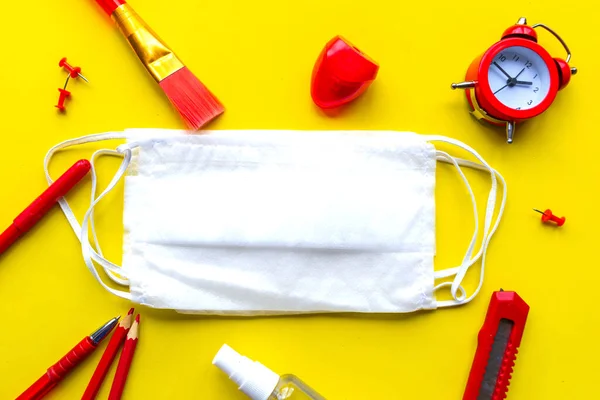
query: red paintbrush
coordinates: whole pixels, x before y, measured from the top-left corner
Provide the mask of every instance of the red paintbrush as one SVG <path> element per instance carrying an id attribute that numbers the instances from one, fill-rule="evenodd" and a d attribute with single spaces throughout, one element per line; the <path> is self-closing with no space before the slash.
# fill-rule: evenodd
<path id="1" fill-rule="evenodd" d="M 202 84 L 174 53 L 152 30 L 124 0 L 95 0 L 110 15 L 141 61 L 148 71 L 160 86 L 171 102 L 178 111 L 190 129 L 195 131 L 224 112 L 224 108 L 217 98 Z"/>
<path id="2" fill-rule="evenodd" d="M 121 320 L 110 340 L 96 369 L 81 400 L 90 400 L 95 399 L 105 378 L 116 355 L 127 336 L 132 324 L 134 308 L 131 308 L 126 317 Z"/>

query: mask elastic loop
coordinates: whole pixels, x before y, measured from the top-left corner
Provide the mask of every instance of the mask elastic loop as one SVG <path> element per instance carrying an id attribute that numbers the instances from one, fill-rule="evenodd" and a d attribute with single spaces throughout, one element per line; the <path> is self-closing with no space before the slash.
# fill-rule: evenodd
<path id="1" fill-rule="evenodd" d="M 104 257 L 100 246 L 95 227 L 94 210 L 91 211 L 90 218 L 90 227 L 94 241 L 95 247 L 97 251 L 90 247 L 91 255 L 92 259 L 102 266 L 109 277 L 116 283 L 125 286 L 129 286 L 129 281 L 120 277 L 121 276 L 126 276 L 122 268 L 116 264 L 111 262 Z M 92 187 L 90 205 L 96 200 L 97 181 L 96 166 L 96 161 L 98 157 L 103 155 L 114 156 L 122 158 L 124 154 L 113 150 L 98 150 L 91 156 L 91 183 Z M 88 240 L 86 235 L 85 238 Z"/>
<path id="2" fill-rule="evenodd" d="M 94 252 L 89 241 L 89 232 L 95 206 L 110 192 L 111 192 L 121 179 L 126 172 L 131 160 L 132 154 L 130 150 L 127 150 L 124 154 L 123 160 L 117 172 L 107 187 L 91 204 L 83 219 L 80 240 L 82 244 L 82 251 L 85 262 L 88 268 L 105 289 L 109 290 L 112 293 L 131 300 L 131 294 L 129 293 L 118 290 L 113 290 L 105 284 L 99 276 L 92 260 L 92 255 Z M 105 267 L 105 270 L 110 277 L 109 272 Z"/>
<path id="3" fill-rule="evenodd" d="M 475 226 L 473 235 L 471 241 L 463 259 L 461 266 L 462 266 L 469 262 L 474 248 L 476 243 L 479 231 L 479 218 L 477 208 L 477 204 L 475 196 L 471 186 L 468 180 L 457 161 L 451 156 L 447 153 L 439 150 L 436 152 L 437 160 L 448 163 L 453 164 L 463 181 L 469 193 L 472 203 L 473 207 L 474 221 Z M 454 293 L 457 289 L 452 289 Z"/>
<path id="4" fill-rule="evenodd" d="M 88 254 L 90 259 L 90 264 L 85 260 L 87 265 L 94 276 L 108 291 L 123 298 L 130 299 L 131 295 L 127 292 L 112 289 L 105 284 L 100 277 L 93 264 L 92 260 L 100 264 L 111 279 L 117 283 L 123 285 L 128 285 L 128 281 L 117 276 L 123 274 L 122 268 L 117 265 L 110 262 L 103 257 L 99 247 L 99 255 L 89 244 L 89 238 L 82 235 L 83 228 L 79 223 L 72 210 L 65 198 L 61 198 L 58 202 L 64 214 L 76 235 L 82 244 L 82 251 L 85 258 Z M 44 160 L 44 167 L 47 181 L 50 186 L 53 182 L 48 170 L 49 164 L 55 153 L 63 149 L 74 146 L 95 142 L 109 140 L 124 139 L 129 136 L 122 132 L 111 132 L 106 133 L 90 135 L 68 140 L 58 144 L 53 147 L 48 151 Z M 123 157 L 123 153 L 110 150 L 101 150 L 94 153 L 91 163 L 92 165 L 91 173 L 92 183 L 92 204 L 97 203 L 98 199 L 95 199 L 95 193 L 97 186 L 97 182 L 94 162 L 99 155 L 110 155 Z M 129 160 L 124 159 L 118 172 L 115 178 L 119 175 L 118 181 L 122 176 L 126 170 L 131 157 L 131 153 L 129 153 Z M 92 221 L 92 230 L 96 244 L 98 244 L 95 228 Z M 105 191 L 101 196 L 103 197 L 109 191 Z M 88 246 L 86 247 L 82 239 L 86 241 Z M 93 220 L 93 211 L 90 218 Z"/>
<path id="5" fill-rule="evenodd" d="M 472 300 L 479 292 L 482 286 L 484 277 L 485 259 L 489 243 L 497 228 L 502 217 L 507 197 L 505 181 L 501 174 L 492 168 L 475 150 L 459 141 L 442 136 L 435 135 L 425 136 L 426 140 L 445 142 L 459 147 L 471 153 L 478 159 L 479 163 L 452 157 L 442 152 L 438 152 L 438 160 L 479 170 L 485 171 L 490 173 L 491 185 L 486 208 L 484 224 L 484 232 L 481 247 L 475 256 L 471 257 L 473 242 L 472 242 L 460 266 L 435 272 L 434 278 L 443 278 L 455 275 L 453 282 L 444 282 L 435 286 L 434 291 L 450 286 L 453 300 L 443 301 L 438 301 L 436 306 L 441 307 L 453 306 L 466 303 Z M 476 263 L 481 258 L 480 277 L 479 284 L 475 291 L 471 296 L 467 297 L 464 289 L 461 285 L 463 279 L 471 266 Z M 503 188 L 503 194 L 497 218 L 495 223 L 492 228 L 493 215 L 496 207 L 497 185 L 497 177 L 500 181 Z M 476 202 L 472 202 L 475 208 Z M 460 173 L 460 168 L 456 168 Z"/>
<path id="6" fill-rule="evenodd" d="M 466 293 L 463 287 L 459 285 L 457 291 L 458 295 L 455 296 L 454 300 L 446 301 L 436 301 L 438 307 L 451 306 L 459 304 L 465 301 L 466 297 Z M 438 290 L 443 288 L 452 286 L 452 282 L 444 282 L 439 284 L 434 287 L 434 292 L 438 291 Z"/>
<path id="7" fill-rule="evenodd" d="M 92 135 L 67 141 L 66 141 L 52 148 L 48 153 L 45 160 L 45 169 L 47 178 L 49 185 L 53 182 L 49 176 L 48 165 L 55 152 L 68 147 L 102 140 L 124 138 L 123 134 L 117 135 L 109 133 L 107 134 Z M 117 265 L 108 261 L 100 254 L 92 250 L 92 258 L 103 267 L 112 280 L 121 285 L 128 285 L 128 281 L 119 277 L 118 274 L 123 274 L 122 269 Z M 91 203 L 94 200 L 97 183 L 97 179 L 95 169 L 95 161 L 98 156 L 104 154 L 122 157 L 122 153 L 111 150 L 99 150 L 93 154 L 91 161 L 91 167 L 92 196 Z M 59 200 L 60 206 L 78 238 L 81 231 L 81 227 L 67 202 L 64 198 Z M 97 245 L 98 243 L 95 228 L 92 228 L 93 234 Z"/>
<path id="8" fill-rule="evenodd" d="M 112 132 L 105 133 L 89 135 L 78 138 L 67 140 L 52 147 L 47 153 L 44 160 L 44 168 L 47 181 L 50 186 L 54 182 L 49 173 L 49 164 L 55 153 L 66 148 L 93 142 L 116 139 L 124 139 L 125 137 L 124 133 Z M 63 197 L 58 202 L 69 223 L 78 238 L 81 230 L 81 227 L 67 202 Z"/>
<path id="9" fill-rule="evenodd" d="M 480 269 L 480 280 L 477 288 L 473 295 L 463 302 L 468 302 L 476 296 L 482 287 L 484 275 L 485 257 L 491 239 L 497 228 L 502 217 L 506 201 L 506 186 L 504 178 L 497 171 L 492 169 L 494 176 L 497 176 L 503 187 L 503 195 L 497 219 L 493 227 L 491 225 L 495 209 L 496 197 L 496 190 L 490 190 L 486 212 L 486 217 L 484 233 L 481 247 L 477 254 L 467 263 L 462 265 L 459 269 L 453 283 L 453 288 L 458 287 L 464 278 L 468 269 L 480 259 L 482 263 Z M 472 168 L 487 171 L 487 169 L 478 164 L 467 160 L 457 159 L 458 164 Z"/>
<path id="10" fill-rule="evenodd" d="M 466 265 L 469 261 L 478 236 L 479 221 L 476 200 L 472 188 L 457 161 L 447 153 L 439 150 L 436 153 L 438 161 L 446 162 L 452 164 L 456 169 L 460 175 L 470 195 L 473 206 L 475 225 L 474 232 L 471 241 L 460 266 L 455 268 L 457 272 Z M 461 302 L 466 299 L 466 291 L 460 286 L 460 282 L 455 286 L 454 282 L 445 282 L 438 285 L 433 289 L 436 291 L 444 287 L 451 286 L 451 293 L 455 301 Z"/>

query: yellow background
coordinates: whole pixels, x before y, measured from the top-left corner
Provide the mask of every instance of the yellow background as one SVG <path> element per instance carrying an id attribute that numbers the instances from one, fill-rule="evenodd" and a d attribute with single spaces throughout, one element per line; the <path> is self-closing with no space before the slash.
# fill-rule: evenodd
<path id="1" fill-rule="evenodd" d="M 596 285 L 600 275 L 597 258 L 598 240 L 598 103 L 600 84 L 599 6 L 591 1 L 432 1 L 428 2 L 315 0 L 293 1 L 184 1 L 132 0 L 131 5 L 178 53 L 191 70 L 221 99 L 228 111 L 210 127 L 214 129 L 274 128 L 297 129 L 390 129 L 443 134 L 473 145 L 508 181 L 508 201 L 505 216 L 489 250 L 483 292 L 472 302 L 457 308 L 397 316 L 342 315 L 243 319 L 181 316 L 173 312 L 136 308 L 142 314 L 141 337 L 126 389 L 127 399 L 244 399 L 242 393 L 210 363 L 223 342 L 281 373 L 294 372 L 329 399 L 461 399 L 491 293 L 500 288 L 516 291 L 532 306 L 508 395 L 510 399 L 580 399 L 596 397 L 600 348 Z M 0 225 L 5 226 L 47 186 L 41 165 L 47 149 L 63 140 L 92 133 L 140 127 L 182 128 L 180 120 L 115 28 L 92 0 L 32 1 L 3 3 L 1 85 L 2 141 L 0 145 L 0 179 L 2 194 Z M 83 264 L 79 244 L 61 211 L 57 208 L 0 258 L 0 399 L 14 399 L 78 341 L 114 315 L 124 314 L 131 305 L 103 291 Z M 468 114 L 463 92 L 449 90 L 451 82 L 460 81 L 472 59 L 500 38 L 502 31 L 521 17 L 548 24 L 562 35 L 573 51 L 572 63 L 580 72 L 545 114 L 517 128 L 514 145 L 506 145 L 503 132 L 481 126 Z M 324 43 L 340 33 L 381 64 L 380 74 L 371 89 L 336 118 L 327 117 L 310 102 L 309 89 L 311 69 Z M 464 253 L 473 228 L 471 205 L 459 177 L 446 166 L 438 167 L 436 269 L 456 265 Z M 110 259 L 121 261 L 122 186 L 97 209 L 99 236 Z M 104 349 L 104 345 L 52 392 L 47 399 L 79 399 Z M 72 81 L 68 89 L 74 93 L 63 116 L 54 107 L 66 76 L 57 64 L 64 55 L 92 82 Z M 61 153 L 50 169 L 55 178 L 78 158 L 89 157 L 98 145 Z M 90 184 L 88 179 L 68 196 L 80 219 L 88 204 Z M 549 208 L 568 219 L 562 229 L 542 224 L 532 208 Z M 482 210 L 489 186 L 485 174 L 469 172 Z M 562 48 L 548 33 L 540 33 L 540 42 L 556 56 L 565 57 Z M 105 186 L 119 162 L 111 159 L 100 163 L 101 184 Z M 467 293 L 474 291 L 479 274 L 474 268 L 466 280 Z M 106 380 L 99 398 L 107 398 L 114 369 Z"/>

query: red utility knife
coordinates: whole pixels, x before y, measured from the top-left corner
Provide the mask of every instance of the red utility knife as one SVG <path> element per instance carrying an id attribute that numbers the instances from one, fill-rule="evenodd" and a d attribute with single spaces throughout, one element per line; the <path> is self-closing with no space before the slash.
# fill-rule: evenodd
<path id="1" fill-rule="evenodd" d="M 478 344 L 464 394 L 463 400 L 501 400 L 506 398 L 516 356 L 523 334 L 530 306 L 514 291 L 505 291 L 501 290 L 493 293 L 487 312 L 485 321 L 478 335 Z"/>

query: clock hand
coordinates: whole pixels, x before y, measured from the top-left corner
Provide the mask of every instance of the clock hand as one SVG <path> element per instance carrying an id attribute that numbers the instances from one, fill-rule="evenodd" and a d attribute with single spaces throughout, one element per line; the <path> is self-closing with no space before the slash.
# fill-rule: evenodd
<path id="1" fill-rule="evenodd" d="M 513 87 L 518 84 L 524 84 L 529 85 L 533 83 L 531 83 L 522 81 L 518 81 L 517 78 L 524 72 L 526 68 L 523 68 L 514 78 L 510 78 L 507 82 L 508 86 Z"/>
<path id="2" fill-rule="evenodd" d="M 506 85 L 505 85 L 493 93 L 494 95 L 496 94 L 505 88 L 509 86 L 507 83 Z"/>
<path id="3" fill-rule="evenodd" d="M 516 80 L 525 70 L 527 68 L 523 68 L 516 76 L 514 79 Z"/>
<path id="4" fill-rule="evenodd" d="M 497 62 L 493 62 L 493 63 L 508 79 L 512 79 L 512 77 L 501 67 L 500 66 Z"/>

